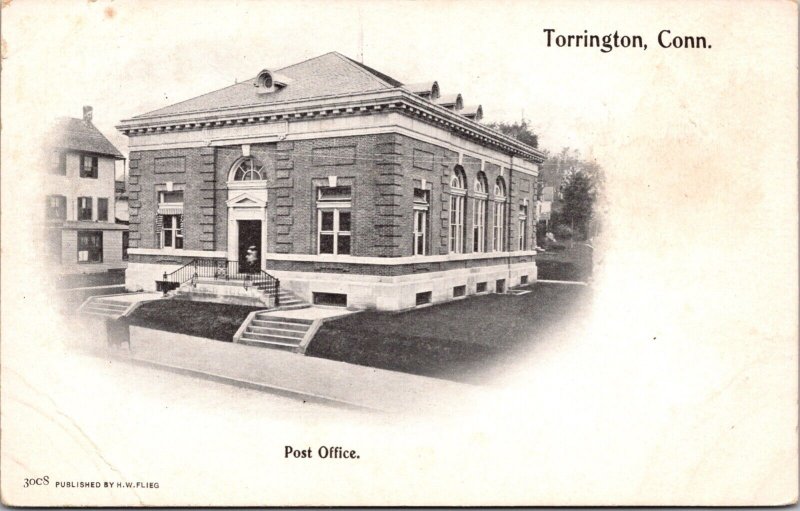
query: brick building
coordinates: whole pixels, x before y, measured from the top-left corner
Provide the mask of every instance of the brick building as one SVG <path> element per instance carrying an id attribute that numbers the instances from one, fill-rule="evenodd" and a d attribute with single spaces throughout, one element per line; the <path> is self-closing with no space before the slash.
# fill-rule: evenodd
<path id="1" fill-rule="evenodd" d="M 308 302 L 397 310 L 469 294 L 499 291 L 535 279 L 535 181 L 543 155 L 538 150 L 481 125 L 482 106 L 465 106 L 461 94 L 440 94 L 438 82 L 407 85 L 337 53 L 330 53 L 274 71 L 264 69 L 254 78 L 205 95 L 123 121 L 117 128 L 130 138 L 129 203 L 130 240 L 127 286 L 152 289 L 160 277 L 197 258 L 236 261 L 243 267 L 246 256 Z"/>
<path id="2" fill-rule="evenodd" d="M 46 247 L 48 260 L 58 266 L 61 275 L 89 274 L 124 269 L 126 264 L 123 260 L 123 233 L 127 231 L 127 227 L 115 223 L 115 161 L 125 159 L 119 151 L 92 123 L 93 108 L 86 106 L 83 112 L 83 118 L 59 118 L 48 138 L 49 164 L 44 182 L 45 190 Z"/>

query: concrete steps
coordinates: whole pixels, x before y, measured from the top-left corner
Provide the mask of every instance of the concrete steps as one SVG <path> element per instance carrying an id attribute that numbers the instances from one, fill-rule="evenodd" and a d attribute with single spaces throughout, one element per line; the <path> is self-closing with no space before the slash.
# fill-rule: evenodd
<path id="1" fill-rule="evenodd" d="M 262 312 L 256 314 L 247 326 L 238 341 L 238 343 L 296 352 L 300 351 L 300 346 L 314 320 L 282 317 L 270 315 Z"/>
<path id="2" fill-rule="evenodd" d="M 115 319 L 125 314 L 129 307 L 134 304 L 129 302 L 96 296 L 88 299 L 80 306 L 78 313 L 86 315 L 111 318 Z"/>
<path id="3" fill-rule="evenodd" d="M 310 304 L 304 301 L 292 292 L 288 290 L 281 288 L 279 292 L 279 302 L 280 304 L 279 309 L 284 310 L 292 310 L 310 307 Z"/>

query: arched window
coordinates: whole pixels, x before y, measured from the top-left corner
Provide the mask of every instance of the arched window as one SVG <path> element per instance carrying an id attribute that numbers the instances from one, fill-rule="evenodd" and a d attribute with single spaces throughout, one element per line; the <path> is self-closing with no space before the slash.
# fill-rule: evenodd
<path id="1" fill-rule="evenodd" d="M 466 185 L 466 177 L 463 168 L 457 165 L 454 170 L 450 183 L 450 218 L 449 241 L 449 249 L 451 253 L 460 253 L 464 252 L 465 207 Z"/>
<path id="2" fill-rule="evenodd" d="M 485 231 L 486 225 L 488 186 L 485 174 L 479 171 L 474 184 L 474 198 L 475 206 L 473 210 L 473 252 L 484 252 L 486 249 L 486 235 Z"/>
<path id="3" fill-rule="evenodd" d="M 246 157 L 239 160 L 234 166 L 231 172 L 231 181 L 257 181 L 264 180 L 266 177 L 263 166 L 252 157 Z"/>
<path id="4" fill-rule="evenodd" d="M 484 194 L 488 194 L 488 187 L 485 174 L 483 172 L 479 172 L 477 177 L 475 181 L 474 190 L 477 193 Z"/>
<path id="5" fill-rule="evenodd" d="M 504 200 L 506 196 L 506 189 L 504 179 L 501 177 L 497 177 L 495 184 L 494 193 L 495 199 L 500 199 Z"/>
<path id="6" fill-rule="evenodd" d="M 452 189 L 466 189 L 466 181 L 462 167 L 457 166 L 452 177 L 451 178 L 450 185 Z"/>
<path id="7" fill-rule="evenodd" d="M 496 179 L 494 190 L 494 213 L 493 236 L 492 251 L 503 251 L 505 248 L 505 234 L 506 212 L 506 188 L 504 180 L 501 176 Z"/>

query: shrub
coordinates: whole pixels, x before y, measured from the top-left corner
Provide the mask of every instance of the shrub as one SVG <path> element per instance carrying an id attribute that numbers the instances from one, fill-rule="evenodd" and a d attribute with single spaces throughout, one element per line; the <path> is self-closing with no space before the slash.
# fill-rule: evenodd
<path id="1" fill-rule="evenodd" d="M 555 228 L 553 232 L 556 237 L 556 239 L 560 241 L 566 239 L 572 239 L 573 235 L 573 231 L 568 225 L 562 224 L 558 224 Z"/>

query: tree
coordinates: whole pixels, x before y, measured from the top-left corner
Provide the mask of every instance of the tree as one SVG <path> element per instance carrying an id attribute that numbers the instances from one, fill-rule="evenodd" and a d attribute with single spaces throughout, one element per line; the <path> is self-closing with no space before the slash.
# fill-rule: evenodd
<path id="1" fill-rule="evenodd" d="M 572 230 L 580 232 L 582 237 L 585 238 L 587 234 L 587 226 L 592 217 L 594 205 L 596 197 L 596 192 L 593 181 L 589 175 L 582 171 L 577 171 L 572 174 L 565 185 L 563 195 L 563 203 L 560 216 L 562 223 L 570 226 Z"/>
<path id="2" fill-rule="evenodd" d="M 535 148 L 538 148 L 538 135 L 533 132 L 529 121 L 522 119 L 521 121 L 509 122 L 501 122 L 487 123 L 487 126 L 506 135 L 516 139 Z"/>

